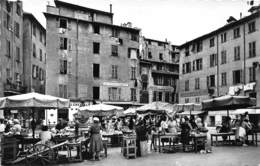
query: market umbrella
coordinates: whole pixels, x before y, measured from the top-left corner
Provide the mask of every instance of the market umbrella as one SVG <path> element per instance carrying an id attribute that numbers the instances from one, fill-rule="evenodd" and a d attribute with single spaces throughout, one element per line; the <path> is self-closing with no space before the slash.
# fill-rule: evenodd
<path id="1" fill-rule="evenodd" d="M 225 95 L 227 96 L 223 96 L 215 98 L 202 101 L 202 108 L 203 110 L 212 111 L 223 110 L 227 110 L 227 113 L 229 117 L 229 110 L 233 110 L 241 108 L 245 108 L 250 107 L 256 105 L 256 100 L 255 98 L 251 98 L 247 96 L 237 96 Z"/>
<path id="2" fill-rule="evenodd" d="M 5 97 L 0 98 L 0 109 L 24 109 L 28 108 L 31 109 L 33 114 L 37 108 L 46 108 L 44 109 L 57 108 L 59 109 L 64 108 L 69 108 L 70 102 L 68 99 L 61 98 L 48 95 L 39 94 L 39 93 L 32 92 L 32 93 L 17 95 Z M 34 136 L 34 130 L 33 132 L 33 138 Z M 33 116 L 33 121 L 34 119 L 34 114 Z"/>
<path id="3" fill-rule="evenodd" d="M 122 113 L 126 116 L 135 116 L 136 114 L 136 108 L 133 108 L 131 107 L 129 108 Z"/>
<path id="4" fill-rule="evenodd" d="M 169 103 L 164 102 L 160 102 L 156 101 L 158 102 L 153 102 L 142 106 L 136 109 L 136 112 L 139 114 L 145 114 L 149 113 L 158 114 L 165 113 L 169 114 L 172 113 L 173 109 L 173 105 Z"/>
<path id="5" fill-rule="evenodd" d="M 13 108 L 17 109 L 22 108 L 68 108 L 70 103 L 68 99 L 61 98 L 48 95 L 38 94 L 40 93 L 31 92 L 33 93 L 30 93 L 18 95 L 13 96 L 5 97 L 0 98 L 0 109 L 9 108 Z"/>
<path id="6" fill-rule="evenodd" d="M 103 103 L 99 104 L 92 105 L 81 107 L 79 109 L 82 115 L 91 116 L 110 116 L 118 114 L 116 113 L 118 112 L 123 111 L 123 107 L 121 107 L 110 105 L 104 104 Z"/>

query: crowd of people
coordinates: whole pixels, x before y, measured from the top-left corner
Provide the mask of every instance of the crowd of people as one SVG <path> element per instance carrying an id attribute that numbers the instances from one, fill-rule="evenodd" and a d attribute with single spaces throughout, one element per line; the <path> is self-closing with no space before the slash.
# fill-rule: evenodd
<path id="1" fill-rule="evenodd" d="M 245 114 L 237 115 L 235 119 L 232 122 L 231 119 L 229 116 L 222 122 L 222 125 L 219 132 L 221 133 L 234 132 L 231 130 L 234 130 L 237 142 L 241 142 L 243 146 L 248 146 L 248 142 L 247 138 L 248 134 L 252 131 L 253 126 L 251 122 L 249 121 L 249 117 L 248 112 L 245 112 Z M 224 141 L 228 138 L 224 136 L 223 139 Z"/>
<path id="2" fill-rule="evenodd" d="M 191 141 L 190 134 L 194 133 L 207 132 L 207 130 L 204 125 L 201 118 L 197 116 L 197 117 L 192 116 L 189 118 L 186 116 L 180 116 L 174 115 L 176 116 L 158 115 L 149 115 L 141 117 L 113 118 L 106 120 L 95 118 L 92 118 L 100 121 L 100 127 L 99 131 L 103 131 L 112 132 L 116 130 L 127 131 L 132 131 L 136 135 L 137 149 L 137 156 L 141 156 L 147 154 L 147 148 L 155 148 L 153 140 L 153 135 L 157 133 L 165 134 L 166 133 L 176 134 L 176 139 L 172 140 L 186 145 L 193 143 Z M 94 130 L 92 128 L 90 133 L 97 133 L 93 131 L 97 131 L 95 126 Z M 100 152 L 96 150 L 95 155 Z M 152 143 L 149 147 L 148 142 Z M 96 140 L 96 136 L 92 139 Z M 180 140 L 178 136 L 178 135 L 180 135 Z M 93 147 L 99 147 L 98 145 Z M 96 148 L 99 150 L 101 148 Z"/>

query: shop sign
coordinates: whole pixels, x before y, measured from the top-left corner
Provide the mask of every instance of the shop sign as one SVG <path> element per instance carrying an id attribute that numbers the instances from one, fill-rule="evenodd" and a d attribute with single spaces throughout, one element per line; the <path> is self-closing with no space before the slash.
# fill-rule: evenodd
<path id="1" fill-rule="evenodd" d="M 208 90 L 200 90 L 200 91 L 186 92 L 180 94 L 180 97 L 188 97 L 199 96 L 203 96 L 208 95 Z"/>
<path id="2" fill-rule="evenodd" d="M 112 82 L 104 82 L 103 85 L 105 86 L 109 86 L 122 87 L 128 87 L 129 86 L 128 83 L 124 83 Z"/>

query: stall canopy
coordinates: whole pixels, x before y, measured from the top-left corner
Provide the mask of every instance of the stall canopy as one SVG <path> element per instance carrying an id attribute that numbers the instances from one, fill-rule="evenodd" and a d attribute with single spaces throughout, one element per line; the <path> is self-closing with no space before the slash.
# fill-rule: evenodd
<path id="1" fill-rule="evenodd" d="M 126 116 L 135 116 L 136 114 L 136 108 L 133 108 L 131 107 L 129 108 L 122 113 Z"/>
<path id="2" fill-rule="evenodd" d="M 121 107 L 109 105 L 101 103 L 102 104 L 98 104 L 82 107 L 79 108 L 79 109 L 82 115 L 89 116 L 109 116 L 116 115 L 118 112 L 123 111 L 123 108 Z"/>
<path id="3" fill-rule="evenodd" d="M 187 103 L 183 104 L 174 104 L 173 107 L 173 112 L 181 115 L 197 115 L 202 113 L 205 111 L 202 111 L 202 106 L 201 104 L 191 103 Z"/>
<path id="4" fill-rule="evenodd" d="M 245 112 L 248 112 L 248 114 L 260 114 L 260 108 L 247 108 L 243 109 L 238 109 L 232 112 L 231 114 L 237 115 L 240 114 L 245 114 Z"/>
<path id="5" fill-rule="evenodd" d="M 68 99 L 60 98 L 48 95 L 39 94 L 39 93 L 32 92 L 32 93 L 23 94 L 19 95 L 12 96 L 0 98 L 0 109 L 9 108 L 17 108 L 15 109 L 24 108 L 68 108 L 69 106 L 70 101 Z"/>
<path id="6" fill-rule="evenodd" d="M 166 113 L 168 114 L 173 112 L 173 105 L 169 103 L 161 102 L 154 102 L 147 104 L 136 109 L 136 112 L 139 114 L 155 113 L 154 114 Z"/>
<path id="7" fill-rule="evenodd" d="M 233 110 L 241 108 L 245 108 L 250 107 L 256 105 L 256 100 L 255 98 L 251 98 L 247 96 L 235 96 L 225 95 L 227 96 L 223 96 L 207 100 L 202 101 L 202 109 L 205 110 L 225 110 Z"/>

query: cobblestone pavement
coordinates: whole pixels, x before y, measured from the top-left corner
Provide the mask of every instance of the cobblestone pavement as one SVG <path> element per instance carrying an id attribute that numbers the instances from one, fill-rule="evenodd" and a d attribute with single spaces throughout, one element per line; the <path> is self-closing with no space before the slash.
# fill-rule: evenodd
<path id="1" fill-rule="evenodd" d="M 260 166 L 260 146 L 258 147 L 248 146 L 250 147 L 237 147 L 224 146 L 220 147 L 213 147 L 213 153 L 206 154 L 194 153 L 185 153 L 181 152 L 168 154 L 166 153 L 160 153 L 154 152 L 144 157 L 139 158 L 135 159 L 128 159 L 124 158 L 120 152 L 120 148 L 108 148 L 108 157 L 103 159 L 100 161 L 90 161 L 86 160 L 80 163 L 66 164 L 58 165 L 61 166 L 83 166 L 87 165 L 92 166 L 162 166 L 160 165 L 167 166 Z"/>

